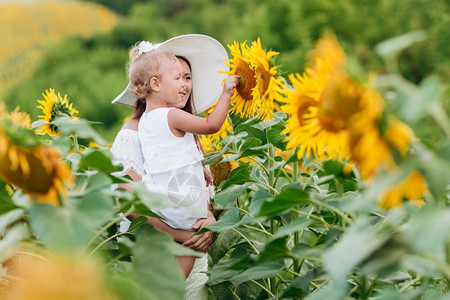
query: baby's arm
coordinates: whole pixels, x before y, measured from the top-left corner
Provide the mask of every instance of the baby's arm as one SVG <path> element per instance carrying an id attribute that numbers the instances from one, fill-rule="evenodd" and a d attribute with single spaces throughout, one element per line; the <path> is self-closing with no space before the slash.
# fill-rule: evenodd
<path id="1" fill-rule="evenodd" d="M 182 135 L 187 132 L 198 134 L 211 134 L 217 132 L 222 127 L 229 109 L 230 101 L 234 93 L 234 89 L 237 85 L 239 76 L 233 75 L 226 79 L 222 93 L 214 109 L 208 117 L 208 118 L 199 117 L 191 114 L 179 109 L 171 110 L 168 115 L 168 120 L 171 131 L 176 135 Z"/>

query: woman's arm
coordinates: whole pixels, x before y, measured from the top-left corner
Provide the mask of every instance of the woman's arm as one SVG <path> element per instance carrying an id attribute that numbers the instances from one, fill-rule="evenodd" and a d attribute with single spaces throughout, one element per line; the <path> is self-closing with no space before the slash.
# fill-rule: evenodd
<path id="1" fill-rule="evenodd" d="M 182 243 L 188 240 L 195 235 L 195 231 L 189 231 L 185 230 L 175 229 L 169 226 L 158 218 L 147 216 L 145 216 L 148 220 L 154 227 L 156 229 L 162 232 L 164 232 L 170 235 L 176 241 L 180 243 Z M 133 220 L 138 217 L 144 215 L 133 213 L 127 216 L 131 220 Z"/>

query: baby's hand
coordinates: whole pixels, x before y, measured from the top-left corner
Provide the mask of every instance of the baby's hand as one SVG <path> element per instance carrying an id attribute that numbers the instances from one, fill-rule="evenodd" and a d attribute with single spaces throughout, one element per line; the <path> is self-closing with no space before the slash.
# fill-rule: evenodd
<path id="1" fill-rule="evenodd" d="M 231 75 L 225 80 L 224 84 L 223 93 L 229 94 L 231 97 L 234 93 L 234 87 L 235 89 L 238 85 L 239 80 L 240 76 L 238 75 Z"/>

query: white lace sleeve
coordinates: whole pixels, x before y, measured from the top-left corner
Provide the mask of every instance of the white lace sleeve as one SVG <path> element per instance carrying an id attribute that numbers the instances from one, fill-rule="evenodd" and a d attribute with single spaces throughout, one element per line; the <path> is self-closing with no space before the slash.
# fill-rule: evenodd
<path id="1" fill-rule="evenodd" d="M 145 173 L 144 168 L 144 158 L 142 153 L 141 146 L 139 141 L 138 134 L 136 130 L 126 129 L 121 129 L 118 133 L 112 145 L 110 150 L 117 162 L 123 164 L 123 170 L 120 174 L 125 175 L 128 171 L 133 170 L 137 173 L 142 177 Z"/>

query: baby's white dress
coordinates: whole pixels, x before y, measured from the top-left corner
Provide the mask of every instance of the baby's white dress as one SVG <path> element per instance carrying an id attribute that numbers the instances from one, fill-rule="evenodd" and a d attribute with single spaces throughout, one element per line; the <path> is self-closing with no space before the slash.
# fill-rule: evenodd
<path id="1" fill-rule="evenodd" d="M 136 130 L 128 129 L 121 129 L 118 133 L 111 147 L 111 152 L 116 160 L 123 165 L 122 175 L 124 175 L 131 170 L 134 171 L 142 177 L 145 175 L 144 166 L 144 160 L 138 136 L 138 132 Z M 209 277 L 205 274 L 208 268 L 207 253 L 201 257 L 196 259 L 192 270 L 186 281 L 186 291 L 185 300 L 207 300 L 208 292 L 206 285 Z M 129 221 L 122 225 L 128 225 L 132 222 Z"/>
<path id="2" fill-rule="evenodd" d="M 170 227 L 191 231 L 193 225 L 198 219 L 207 217 L 208 210 L 209 192 L 206 185 L 202 163 L 203 155 L 199 152 L 192 133 L 185 133 L 183 137 L 177 137 L 171 132 L 168 122 L 168 115 L 169 111 L 176 108 L 157 108 L 142 115 L 138 127 L 138 134 L 144 158 L 144 166 L 145 174 L 142 180 L 148 190 L 168 196 L 167 198 L 168 206 L 175 206 L 156 211 Z"/>

